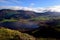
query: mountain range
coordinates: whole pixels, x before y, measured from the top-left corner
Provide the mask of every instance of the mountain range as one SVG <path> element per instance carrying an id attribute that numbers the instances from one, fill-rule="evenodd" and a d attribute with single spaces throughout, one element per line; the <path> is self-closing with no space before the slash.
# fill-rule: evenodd
<path id="1" fill-rule="evenodd" d="M 32 11 L 20 10 L 15 10 L 7 9 L 4 9 L 0 10 L 0 17 L 2 17 L 9 19 L 11 17 L 18 18 L 22 17 L 24 19 L 28 19 L 33 17 L 34 19 L 34 17 L 43 16 L 60 16 L 60 12 L 54 12 L 48 11 L 41 13 L 36 12 Z M 2 18 L 0 18 L 0 19 L 1 19 Z"/>

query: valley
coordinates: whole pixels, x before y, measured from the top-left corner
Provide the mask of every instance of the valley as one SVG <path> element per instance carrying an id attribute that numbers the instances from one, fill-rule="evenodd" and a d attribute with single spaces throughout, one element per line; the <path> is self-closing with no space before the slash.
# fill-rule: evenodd
<path id="1" fill-rule="evenodd" d="M 1 30 L 5 30 L 4 29 L 7 30 L 5 29 L 6 27 L 8 32 L 9 31 L 12 30 L 16 30 L 13 32 L 18 31 L 18 33 L 21 32 L 21 34 L 24 34 L 22 37 L 24 37 L 25 33 L 26 35 L 30 35 L 25 38 L 30 38 L 28 37 L 32 36 L 32 39 L 20 39 L 23 40 L 41 40 L 39 39 L 43 40 L 46 39 L 47 40 L 49 37 L 49 39 L 52 38 L 52 40 L 55 40 L 60 38 L 60 13 L 58 12 L 52 12 L 48 11 L 43 13 L 39 13 L 32 11 L 18 10 L 16 10 L 4 9 L 0 10 L 0 28 Z M 16 40 L 21 40 L 17 38 Z M 19 37 L 22 35 L 18 35 Z M 12 38 L 11 40 L 13 40 Z M 12 32 L 13 31 L 11 31 L 11 32 Z M 1 33 L 2 33 L 2 32 L 1 31 Z M 4 33 L 4 35 L 5 35 L 5 34 Z M 9 33 L 9 35 L 10 35 L 10 34 Z M 3 37 L 2 36 L 2 38 L 3 38 Z M 8 39 L 7 38 L 7 40 L 8 40 Z M 15 40 L 15 39 L 14 38 L 14 40 Z M 1 28 L 2 28 L 2 29 L 1 29 Z"/>

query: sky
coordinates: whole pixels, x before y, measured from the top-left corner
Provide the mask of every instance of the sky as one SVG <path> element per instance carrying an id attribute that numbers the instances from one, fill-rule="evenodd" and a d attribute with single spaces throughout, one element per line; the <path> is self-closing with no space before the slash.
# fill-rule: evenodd
<path id="1" fill-rule="evenodd" d="M 30 7 L 30 6 L 33 7 L 47 7 L 56 5 L 60 5 L 60 0 L 0 0 L 0 6 L 17 6 Z"/>
<path id="2" fill-rule="evenodd" d="M 23 9 L 24 8 L 24 9 L 34 10 L 34 11 L 40 11 L 45 9 L 48 9 L 51 10 L 51 9 L 54 9 L 52 11 L 55 10 L 56 12 L 57 10 L 60 11 L 60 0 L 0 0 L 0 10 L 1 8 L 10 8 L 10 9 Z M 42 9 L 40 10 L 40 9 Z"/>

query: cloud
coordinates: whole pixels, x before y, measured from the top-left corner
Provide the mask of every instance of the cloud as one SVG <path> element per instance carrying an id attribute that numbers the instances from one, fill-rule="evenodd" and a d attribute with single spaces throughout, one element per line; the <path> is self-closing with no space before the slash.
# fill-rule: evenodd
<path id="1" fill-rule="evenodd" d="M 29 4 L 32 5 L 32 6 L 36 4 L 34 3 Z"/>
<path id="2" fill-rule="evenodd" d="M 0 0 L 0 2 L 3 1 L 7 1 L 5 0 Z"/>
<path id="3" fill-rule="evenodd" d="M 0 6 L 0 9 L 7 9 L 18 10 L 22 9 L 22 7 L 18 6 Z"/>
<path id="4" fill-rule="evenodd" d="M 55 12 L 60 12 L 60 5 L 55 5 L 57 6 L 52 6 L 44 8 L 42 7 L 36 8 L 36 11 L 39 12 L 44 12 L 48 11 Z"/>
<path id="5" fill-rule="evenodd" d="M 18 5 L 23 2 L 19 0 L 0 0 L 0 3 L 7 4 L 13 4 Z"/>
<path id="6" fill-rule="evenodd" d="M 35 4 L 36 3 L 30 3 L 29 7 L 33 7 Z"/>
<path id="7" fill-rule="evenodd" d="M 58 12 L 60 12 L 60 6 L 52 6 L 45 9 L 48 10 L 49 10 L 53 12 L 53 11 Z"/>
<path id="8" fill-rule="evenodd" d="M 52 12 L 60 12 L 60 6 L 52 6 L 45 8 L 41 7 L 35 8 L 28 7 L 16 6 L 0 6 L 0 9 L 7 9 L 18 10 L 25 10 L 30 11 L 41 12 L 51 11 Z"/>
<path id="9" fill-rule="evenodd" d="M 14 4 L 18 5 L 23 2 L 19 0 L 10 0 L 10 2 L 14 3 Z"/>
<path id="10" fill-rule="evenodd" d="M 2 2 L 8 2 L 5 0 L 0 0 L 0 2 L 4 3 Z"/>

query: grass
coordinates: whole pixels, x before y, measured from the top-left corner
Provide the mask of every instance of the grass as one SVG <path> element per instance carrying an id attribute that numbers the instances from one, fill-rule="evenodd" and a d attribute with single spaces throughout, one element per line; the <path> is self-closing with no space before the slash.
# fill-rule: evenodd
<path id="1" fill-rule="evenodd" d="M 35 40 L 35 38 L 25 33 L 22 33 L 16 30 L 13 30 L 5 28 L 0 28 L 0 40 Z"/>
<path id="2" fill-rule="evenodd" d="M 0 22 L 16 22 L 18 20 L 14 19 L 4 19 L 1 21 Z"/>
<path id="3" fill-rule="evenodd" d="M 2 28 L 4 27 L 0 28 L 0 40 L 56 40 L 56 38 L 42 38 L 40 37 L 41 38 L 36 38 L 25 33 L 22 33 L 16 30 L 12 30 L 7 28 Z"/>
<path id="4" fill-rule="evenodd" d="M 33 18 L 30 20 L 41 21 L 50 20 L 50 18 L 46 17 L 36 17 L 38 18 Z"/>

